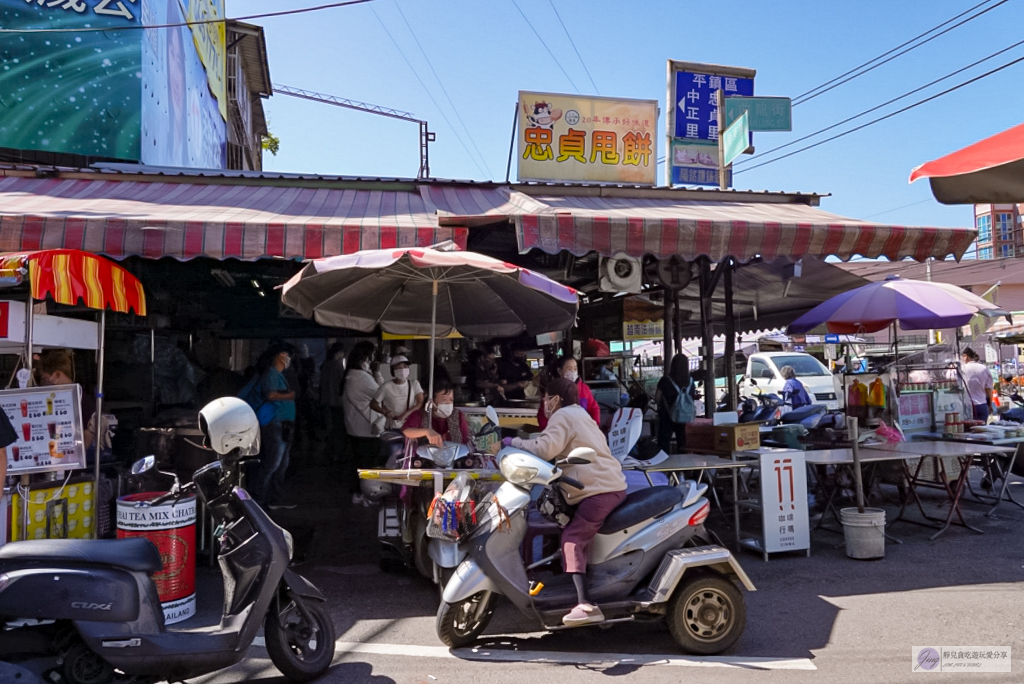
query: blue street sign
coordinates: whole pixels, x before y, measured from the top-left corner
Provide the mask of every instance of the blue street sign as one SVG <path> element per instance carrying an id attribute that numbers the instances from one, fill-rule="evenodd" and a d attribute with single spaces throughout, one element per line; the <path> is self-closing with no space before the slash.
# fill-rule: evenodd
<path id="1" fill-rule="evenodd" d="M 838 334 L 826 334 L 824 338 L 825 343 L 832 344 L 837 344 L 840 342 L 840 338 Z"/>
<path id="2" fill-rule="evenodd" d="M 716 92 L 723 89 L 726 98 L 737 95 L 754 96 L 754 78 L 742 78 L 687 71 L 676 71 L 674 82 L 675 113 L 673 137 L 717 141 L 718 135 Z"/>

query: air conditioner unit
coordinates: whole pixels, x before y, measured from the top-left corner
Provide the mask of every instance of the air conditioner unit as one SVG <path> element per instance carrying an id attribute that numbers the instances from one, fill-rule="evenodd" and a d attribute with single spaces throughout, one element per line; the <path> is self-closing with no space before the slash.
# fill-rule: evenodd
<path id="1" fill-rule="evenodd" d="M 640 293 L 642 288 L 642 270 L 640 260 L 620 252 L 609 258 L 602 257 L 599 262 L 599 290 L 606 292 L 623 292 Z"/>

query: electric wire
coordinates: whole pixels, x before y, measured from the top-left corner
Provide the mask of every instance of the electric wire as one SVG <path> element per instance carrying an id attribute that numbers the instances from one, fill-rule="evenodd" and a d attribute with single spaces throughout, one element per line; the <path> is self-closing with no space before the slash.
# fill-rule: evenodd
<path id="1" fill-rule="evenodd" d="M 459 109 L 454 103 L 446 88 L 432 64 L 425 50 L 419 40 L 412 26 L 404 14 L 399 3 L 395 0 L 394 4 L 402 18 L 435 78 L 440 86 L 443 93 L 459 122 L 465 131 L 473 147 L 487 171 L 487 178 L 491 179 L 495 177 L 488 167 L 485 157 L 480 151 L 472 135 L 461 116 Z"/>
<path id="2" fill-rule="evenodd" d="M 573 49 L 581 64 L 596 93 L 600 96 L 600 91 L 594 80 L 573 39 L 552 0 L 548 0 Z"/>
<path id="3" fill-rule="evenodd" d="M 306 13 L 372 2 L 375 0 L 347 0 L 343 2 L 337 2 L 316 6 L 242 16 L 200 20 L 154 25 L 130 25 L 115 27 L 47 28 L 31 29 L 14 29 L 0 28 L 0 33 L 17 33 L 21 34 L 42 33 L 78 33 L 87 32 L 156 29 L 173 28 L 225 22 L 230 21 L 245 21 Z"/>
<path id="4" fill-rule="evenodd" d="M 1023 61 L 1024 57 L 1020 57 L 996 68 L 935 94 L 856 127 L 772 159 L 735 171 L 735 174 L 743 173 L 787 158 L 843 137 L 903 113 L 983 79 L 1002 71 Z"/>
<path id="5" fill-rule="evenodd" d="M 468 156 L 483 176 L 488 173 L 482 168 L 477 160 L 470 151 L 458 130 L 451 122 L 420 76 L 403 50 L 386 25 L 372 6 L 371 10 L 394 45 L 428 96 L 458 140 Z"/>
<path id="6" fill-rule="evenodd" d="M 913 203 L 875 213 L 867 216 L 861 217 L 864 220 L 883 215 L 929 202 L 934 202 L 934 198 L 928 198 Z"/>
<path id="7" fill-rule="evenodd" d="M 763 157 L 775 152 L 789 147 L 850 122 L 910 96 L 948 79 L 994 58 L 1024 44 L 1024 40 L 1022 40 L 963 67 L 887 101 L 814 132 L 773 148 L 762 153 Z M 751 163 L 755 159 L 745 159 L 735 162 L 736 166 Z"/>
<path id="8" fill-rule="evenodd" d="M 794 98 L 793 107 L 804 103 L 855 79 L 903 55 L 908 53 L 1004 4 L 1010 0 L 1001 0 L 997 3 L 958 23 L 896 54 L 892 53 L 925 36 L 948 23 L 955 20 L 992 0 L 986 0 L 977 5 L 891 50 L 822 85 Z M 867 66 L 887 55 L 891 56 L 861 71 L 863 67 Z"/>
<path id="9" fill-rule="evenodd" d="M 577 94 L 581 92 L 571 77 L 549 47 L 527 16 L 520 7 L 516 0 L 511 0 L 512 3 L 528 25 L 552 59 L 570 83 Z"/>

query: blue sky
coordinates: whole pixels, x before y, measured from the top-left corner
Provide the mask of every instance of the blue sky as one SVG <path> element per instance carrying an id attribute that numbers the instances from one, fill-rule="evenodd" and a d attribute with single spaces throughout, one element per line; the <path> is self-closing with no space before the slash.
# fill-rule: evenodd
<path id="1" fill-rule="evenodd" d="M 428 120 L 438 139 L 430 148 L 433 177 L 503 180 L 518 90 L 594 94 L 594 88 L 552 8 L 553 1 L 601 95 L 662 101 L 658 154 L 663 157 L 666 61 L 671 59 L 757 68 L 756 94 L 794 97 L 884 52 L 975 5 L 980 0 L 761 0 L 709 2 L 634 0 L 377 0 L 363 5 L 257 21 L 266 27 L 272 81 L 408 111 Z M 906 225 L 967 226 L 974 222 L 970 207 L 944 207 L 933 200 L 926 181 L 906 184 L 912 167 L 1020 123 L 1024 111 L 1023 62 L 909 112 L 804 153 L 736 176 L 736 187 L 743 189 L 832 193 L 821 202 L 825 210 L 852 217 Z M 265 103 L 273 132 L 281 138 L 281 153 L 264 161 L 269 170 L 395 177 L 414 177 L 418 166 L 417 125 L 277 95 Z M 845 85 L 793 109 L 793 133 L 759 133 L 754 140 L 759 153 L 829 125 L 946 74 L 1022 39 L 1023 0 L 1010 0 L 981 17 Z M 978 75 L 1024 54 L 1024 45 L 858 122 L 862 122 Z M 317 0 L 227 0 L 229 17 L 317 4 Z M 563 68 L 558 65 L 516 8 L 517 3 Z"/>

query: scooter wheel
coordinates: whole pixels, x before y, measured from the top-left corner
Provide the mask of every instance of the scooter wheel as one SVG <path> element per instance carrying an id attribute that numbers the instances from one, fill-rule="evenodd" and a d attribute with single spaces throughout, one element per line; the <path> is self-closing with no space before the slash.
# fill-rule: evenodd
<path id="1" fill-rule="evenodd" d="M 83 644 L 79 643 L 71 647 L 63 657 L 63 671 L 64 679 L 70 684 L 107 684 L 113 681 L 114 673 L 114 667 L 99 655 Z"/>
<path id="2" fill-rule="evenodd" d="M 441 601 L 436 620 L 436 629 L 439 639 L 450 648 L 458 648 L 466 646 L 474 642 L 489 624 L 494 611 L 495 597 L 490 591 L 479 592 L 460 602 L 453 604 Z"/>
<path id="3" fill-rule="evenodd" d="M 687 572 L 674 593 L 667 610 L 666 621 L 673 637 L 686 652 L 703 655 L 718 654 L 730 648 L 740 637 L 745 627 L 746 613 L 742 594 L 733 582 L 714 572 L 699 571 L 693 573 Z"/>
<path id="4" fill-rule="evenodd" d="M 334 657 L 335 647 L 335 632 L 332 620 L 323 603 L 316 601 L 304 601 L 303 605 L 314 624 L 308 621 L 293 600 L 279 610 L 273 608 L 268 612 L 264 628 L 266 647 L 273 663 L 290 681 L 303 682 L 315 679 L 328 670 Z"/>

